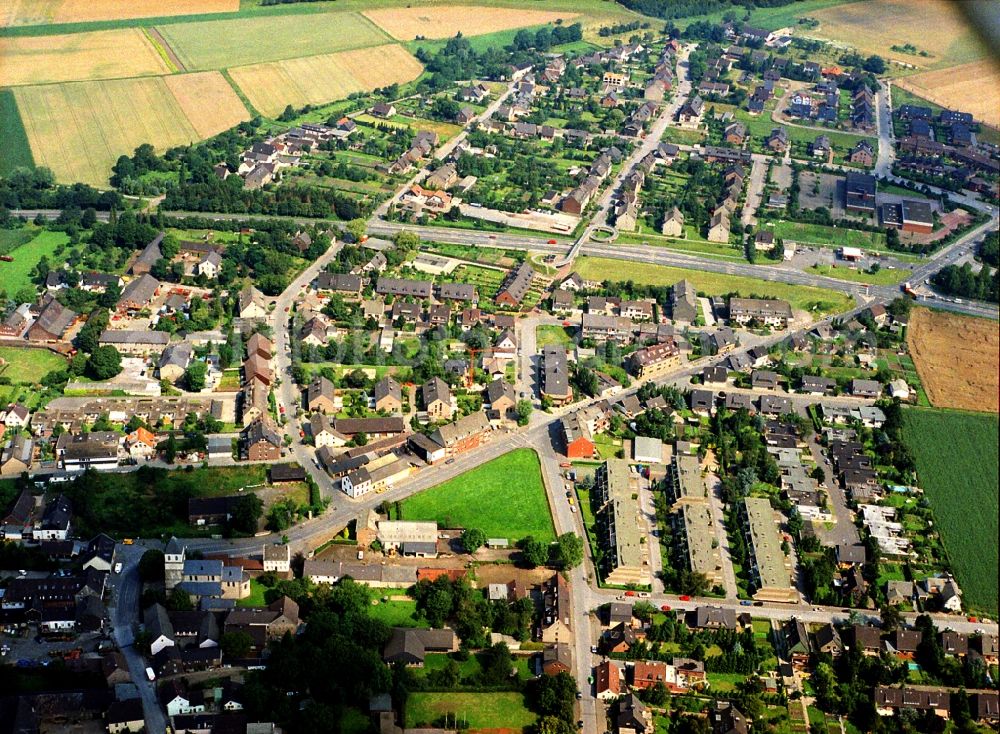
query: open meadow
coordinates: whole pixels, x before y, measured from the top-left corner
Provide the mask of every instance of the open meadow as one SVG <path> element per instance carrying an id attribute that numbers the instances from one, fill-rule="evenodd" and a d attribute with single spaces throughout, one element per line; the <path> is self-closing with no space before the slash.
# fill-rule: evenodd
<path id="1" fill-rule="evenodd" d="M 5 291 L 11 297 L 24 287 L 33 287 L 31 276 L 42 257 L 53 260 L 55 250 L 69 242 L 69 236 L 65 232 L 42 231 L 28 241 L 10 250 L 7 254 L 14 259 L 10 262 L 0 262 L 0 291 Z"/>
<path id="2" fill-rule="evenodd" d="M 60 181 L 77 181 L 106 186 L 111 167 L 120 155 L 130 153 L 141 143 L 150 143 L 159 149 L 189 143 L 222 131 L 249 116 L 236 94 L 218 72 L 208 75 L 194 75 L 193 80 L 182 76 L 116 80 L 19 87 L 14 92 L 36 164 L 48 166 Z M 211 104 L 199 103 L 199 89 L 209 94 Z"/>
<path id="3" fill-rule="evenodd" d="M 808 15 L 820 22 L 819 28 L 804 32 L 807 35 L 844 43 L 854 47 L 864 54 L 875 54 L 921 68 L 941 68 L 969 62 L 986 57 L 987 53 L 968 21 L 961 12 L 957 3 L 946 0 L 866 0 L 862 2 L 843 3 L 812 12 Z M 903 46 L 909 43 L 919 51 L 928 52 L 928 57 L 892 50 L 891 45 Z"/>
<path id="4" fill-rule="evenodd" d="M 64 369 L 67 363 L 65 358 L 46 349 L 34 348 L 0 346 L 0 376 L 7 378 L 14 383 L 37 383 L 42 377 L 51 372 Z"/>
<path id="5" fill-rule="evenodd" d="M 982 60 L 947 69 L 925 72 L 898 80 L 893 84 L 943 107 L 971 112 L 977 120 L 981 120 L 995 127 L 1000 126 L 1000 70 L 992 60 Z"/>
<path id="6" fill-rule="evenodd" d="M 444 527 L 475 527 L 484 531 L 488 537 L 500 537 L 515 541 L 531 535 L 545 543 L 554 539 L 554 532 L 546 494 L 541 478 L 539 460 L 533 449 L 517 449 L 483 465 L 437 486 L 414 495 L 402 502 L 402 519 L 433 521 Z"/>
<path id="7" fill-rule="evenodd" d="M 1000 379 L 996 367 L 1000 359 L 1000 335 L 995 321 L 920 308 L 915 308 L 910 315 L 907 338 L 910 353 L 931 404 L 940 408 L 996 412 L 1000 409 Z"/>
<path id="8" fill-rule="evenodd" d="M 277 115 L 289 104 L 299 107 L 309 104 L 318 104 L 346 97 L 354 92 L 367 91 L 394 83 L 408 82 L 419 76 L 423 67 L 406 49 L 396 44 L 232 68 L 229 74 L 257 110 L 266 115 Z"/>
<path id="9" fill-rule="evenodd" d="M 632 281 L 636 283 L 650 285 L 671 285 L 686 278 L 699 290 L 711 295 L 719 295 L 736 292 L 745 297 L 756 296 L 778 298 L 788 300 L 794 309 L 810 311 L 814 313 L 835 313 L 849 309 L 853 304 L 853 300 L 845 294 L 821 288 L 793 285 L 740 276 L 693 270 L 597 257 L 580 257 L 576 263 L 576 270 L 584 279 L 600 281 Z"/>
<path id="10" fill-rule="evenodd" d="M 906 409 L 904 413 L 904 439 L 914 453 L 920 484 L 930 502 L 941 537 L 960 586 L 964 592 L 964 605 L 996 614 L 998 606 L 998 449 L 998 419 L 996 415 L 972 414 L 940 410 Z"/>
<path id="11" fill-rule="evenodd" d="M 364 15 L 396 39 L 410 41 L 419 36 L 430 39 L 449 38 L 460 32 L 464 35 L 480 35 L 504 30 L 554 22 L 559 19 L 568 20 L 576 17 L 578 13 L 541 10 L 475 6 L 438 5 L 400 8 L 380 8 L 366 11 Z"/>
<path id="12" fill-rule="evenodd" d="M 188 70 L 224 68 L 305 56 L 311 56 L 383 44 L 391 40 L 386 34 L 360 13 L 337 13 L 245 18 L 166 24 L 157 28 Z"/>
<path id="13" fill-rule="evenodd" d="M 171 69 L 139 28 L 41 36 L 0 38 L 0 86 L 10 86 L 56 82 L 145 76 L 170 73 Z"/>
<path id="14" fill-rule="evenodd" d="M 171 0 L 167 4 L 160 0 L 130 0 L 126 3 L 116 0 L 6 0 L 0 6 L 0 27 L 5 26 L 84 22 L 181 15 L 235 12 L 240 8 L 240 0 Z"/>

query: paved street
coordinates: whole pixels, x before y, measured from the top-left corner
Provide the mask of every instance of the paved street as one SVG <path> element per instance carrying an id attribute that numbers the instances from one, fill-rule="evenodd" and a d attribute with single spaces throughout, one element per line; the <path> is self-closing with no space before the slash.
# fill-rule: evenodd
<path id="1" fill-rule="evenodd" d="M 746 200 L 742 212 L 741 222 L 745 227 L 755 226 L 757 222 L 756 213 L 761 204 L 763 189 L 766 182 L 766 176 L 768 165 L 767 157 L 756 153 L 752 159 L 752 163 L 746 195 Z"/>

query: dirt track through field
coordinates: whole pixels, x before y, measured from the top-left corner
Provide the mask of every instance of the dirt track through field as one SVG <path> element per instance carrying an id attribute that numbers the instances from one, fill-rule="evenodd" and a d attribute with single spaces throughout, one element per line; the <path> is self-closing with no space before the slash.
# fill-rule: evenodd
<path id="1" fill-rule="evenodd" d="M 162 35 L 158 29 L 154 28 L 148 28 L 147 31 L 152 40 L 167 56 L 177 71 L 181 72 L 186 71 L 186 67 L 182 61 L 167 41 Z"/>
<path id="2" fill-rule="evenodd" d="M 936 407 L 995 412 L 1000 411 L 1000 326 L 996 321 L 916 308 L 911 313 L 907 334 L 907 340 L 912 357 L 925 390 L 932 405 Z"/>

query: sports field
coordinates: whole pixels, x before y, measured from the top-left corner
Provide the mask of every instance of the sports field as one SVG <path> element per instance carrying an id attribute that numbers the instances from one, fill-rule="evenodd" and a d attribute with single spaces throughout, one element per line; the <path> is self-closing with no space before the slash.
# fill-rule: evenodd
<path id="1" fill-rule="evenodd" d="M 987 53 L 955 2 L 948 0 L 866 0 L 862 2 L 845 3 L 811 12 L 809 16 L 820 21 L 820 27 L 806 34 L 847 43 L 865 54 L 876 54 L 920 67 L 940 68 L 965 63 L 984 58 Z M 926 57 L 890 50 L 893 45 L 902 46 L 908 43 L 931 55 Z"/>
<path id="2" fill-rule="evenodd" d="M 983 60 L 946 69 L 926 72 L 901 79 L 893 83 L 902 88 L 941 106 L 973 113 L 976 118 L 994 126 L 1000 125 L 1000 70 L 992 60 Z"/>
<path id="3" fill-rule="evenodd" d="M 126 3 L 119 0 L 5 0 L 0 6 L 0 26 L 83 22 L 120 19 L 210 13 L 234 12 L 239 10 L 240 0 L 171 0 L 167 2 L 160 0 L 130 0 Z"/>
<path id="4" fill-rule="evenodd" d="M 229 69 L 230 75 L 255 108 L 265 115 L 277 115 L 289 104 L 299 107 L 309 104 L 319 104 L 346 97 L 354 92 L 367 91 L 393 83 L 404 83 L 418 77 L 424 67 L 398 43 L 376 47 L 246 66 Z"/>
<path id="5" fill-rule="evenodd" d="M 444 483 L 413 496 L 402 503 L 402 520 L 436 521 L 442 527 L 480 528 L 489 537 L 505 538 L 514 541 L 531 535 L 545 543 L 554 539 L 554 532 L 545 490 L 542 483 L 538 458 L 533 449 L 517 449 Z"/>
<path id="6" fill-rule="evenodd" d="M 13 262 L 0 262 L 0 289 L 7 291 L 8 295 L 12 297 L 20 289 L 27 286 L 32 286 L 31 275 L 36 266 L 43 256 L 52 261 L 54 252 L 56 248 L 69 242 L 69 236 L 63 232 L 40 231 L 36 236 L 26 243 L 19 246 L 7 253 L 13 258 Z"/>
<path id="7" fill-rule="evenodd" d="M 66 359 L 46 349 L 2 346 L 0 350 L 0 376 L 6 377 L 15 383 L 26 382 L 35 383 L 48 373 L 66 368 Z"/>
<path id="8" fill-rule="evenodd" d="M 430 39 L 449 38 L 460 32 L 464 35 L 480 35 L 509 29 L 548 23 L 561 19 L 568 20 L 576 17 L 577 13 L 539 10 L 476 6 L 439 5 L 401 8 L 382 8 L 365 11 L 366 16 L 396 39 L 409 41 L 419 36 Z"/>
<path id="9" fill-rule="evenodd" d="M 904 439 L 914 454 L 921 486 L 930 502 L 941 537 L 960 586 L 964 592 L 963 602 L 967 606 L 996 613 L 998 608 L 998 427 L 997 415 L 973 414 L 939 410 L 907 408 L 904 413 Z"/>
<path id="10" fill-rule="evenodd" d="M 225 129 L 248 116 L 236 94 L 218 72 L 207 75 L 147 78 L 18 87 L 14 92 L 35 161 L 50 168 L 60 181 L 106 185 L 111 167 L 120 155 L 130 153 L 141 143 L 150 143 L 159 149 L 192 142 Z M 201 103 L 194 95 L 199 88 L 211 92 L 211 104 Z"/>
<path id="11" fill-rule="evenodd" d="M 841 292 L 808 286 L 793 285 L 740 276 L 670 267 L 638 262 L 592 257 L 581 257 L 576 262 L 576 270 L 584 279 L 602 281 L 632 281 L 636 283 L 651 285 L 672 285 L 683 279 L 688 279 L 699 290 L 711 295 L 721 295 L 736 291 L 743 297 L 758 296 L 788 300 L 794 309 L 808 311 L 816 315 L 846 311 L 853 306 L 853 299 Z"/>
<path id="12" fill-rule="evenodd" d="M 59 35 L 0 38 L 0 86 L 8 86 L 57 82 L 144 76 L 169 73 L 170 69 L 140 29 L 129 28 Z"/>
<path id="13" fill-rule="evenodd" d="M 337 12 L 331 13 L 231 19 L 161 25 L 158 29 L 188 70 L 217 69 L 335 52 L 383 44 L 392 39 L 359 13 Z"/>
<path id="14" fill-rule="evenodd" d="M 942 408 L 997 412 L 1000 408 L 1000 379 L 996 367 L 1000 360 L 1000 335 L 995 321 L 920 308 L 914 308 L 910 316 L 907 332 L 907 343 L 920 378 L 932 405 Z"/>

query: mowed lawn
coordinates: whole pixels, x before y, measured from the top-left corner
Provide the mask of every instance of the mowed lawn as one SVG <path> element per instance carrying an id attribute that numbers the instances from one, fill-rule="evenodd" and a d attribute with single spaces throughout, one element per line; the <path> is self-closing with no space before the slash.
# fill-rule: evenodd
<path id="1" fill-rule="evenodd" d="M 43 256 L 52 261 L 53 254 L 58 247 L 69 242 L 68 235 L 62 232 L 42 231 L 28 242 L 17 247 L 7 253 L 13 258 L 13 262 L 0 262 L 0 290 L 5 290 L 10 297 L 14 296 L 18 290 L 26 286 L 32 286 L 31 275 L 40 260 Z"/>
<path id="2" fill-rule="evenodd" d="M 741 276 L 723 274 L 605 258 L 583 257 L 577 260 L 576 270 L 585 279 L 604 281 L 632 281 L 636 283 L 651 285 L 672 285 L 683 279 L 690 281 L 697 289 L 710 295 L 719 295 L 735 292 L 744 297 L 756 296 L 777 298 L 789 301 L 794 309 L 799 309 L 820 313 L 835 313 L 847 310 L 853 306 L 853 300 L 845 294 L 822 288 L 794 285 Z M 767 268 L 761 267 L 762 274 L 767 274 Z"/>
<path id="3" fill-rule="evenodd" d="M 781 220 L 776 223 L 772 229 L 777 237 L 793 242 L 832 248 L 839 248 L 845 246 L 873 250 L 886 250 L 884 234 L 843 228 L 836 228 L 823 225 L 795 222 Z"/>
<path id="4" fill-rule="evenodd" d="M 406 699 L 405 726 L 410 727 L 430 724 L 447 715 L 451 718 L 457 717 L 458 721 L 465 722 L 470 729 L 494 728 L 516 731 L 533 723 L 537 717 L 525 707 L 523 694 L 514 692 L 472 693 L 437 692 L 433 693 L 413 693 Z"/>
<path id="5" fill-rule="evenodd" d="M 14 383 L 24 382 L 37 383 L 45 374 L 66 368 L 66 359 L 46 349 L 1 346 L 0 351 L 0 376 L 7 377 Z"/>
<path id="6" fill-rule="evenodd" d="M 998 604 L 998 469 L 998 415 L 964 413 L 944 410 L 907 408 L 904 413 L 904 439 L 915 455 L 920 484 L 931 504 L 939 531 L 961 588 L 966 606 L 997 613 Z"/>
<path id="7" fill-rule="evenodd" d="M 542 483 L 538 458 L 533 449 L 518 449 L 406 500 L 402 504 L 402 519 L 433 521 L 444 527 L 480 528 L 490 538 L 506 538 L 512 541 L 531 535 L 545 543 L 555 538 L 545 490 Z"/>
<path id="8" fill-rule="evenodd" d="M 389 36 L 361 14 L 349 12 L 339 12 L 323 15 L 308 14 L 204 21 L 200 22 L 167 24 L 157 28 L 189 70 L 207 70 L 328 53 L 382 44 L 390 41 Z"/>

